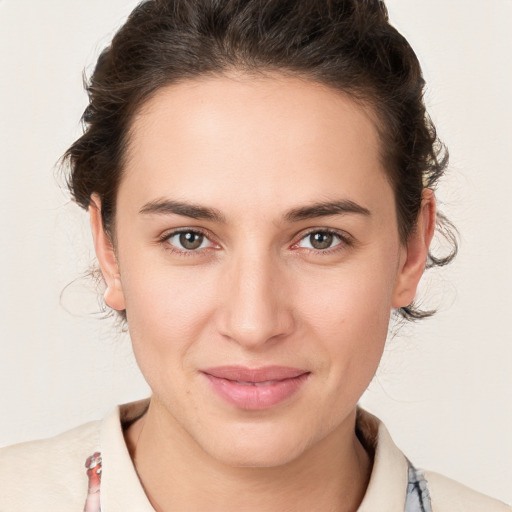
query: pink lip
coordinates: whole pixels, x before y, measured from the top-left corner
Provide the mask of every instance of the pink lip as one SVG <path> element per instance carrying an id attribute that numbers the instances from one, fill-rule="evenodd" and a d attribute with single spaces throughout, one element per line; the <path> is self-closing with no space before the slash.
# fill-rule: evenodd
<path id="1" fill-rule="evenodd" d="M 223 366 L 221 367 L 209 368 L 202 371 L 218 395 L 232 405 L 247 410 L 262 410 L 274 406 L 292 396 L 301 386 L 311 373 L 302 369 L 277 366 L 271 366 L 253 369 L 240 366 Z"/>

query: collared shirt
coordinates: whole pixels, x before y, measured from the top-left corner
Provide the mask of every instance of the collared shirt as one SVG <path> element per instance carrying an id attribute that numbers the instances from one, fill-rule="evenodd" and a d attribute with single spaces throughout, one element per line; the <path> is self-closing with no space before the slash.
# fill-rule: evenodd
<path id="1" fill-rule="evenodd" d="M 123 430 L 148 410 L 149 399 L 116 407 L 104 420 L 89 423 L 53 438 L 11 446 L 0 450 L 0 512 L 32 512 L 36 510 L 102 512 L 155 512 L 148 499 L 139 480 L 124 439 Z M 374 461 L 369 484 L 358 512 L 512 512 L 512 508 L 434 473 L 423 472 L 415 468 L 395 445 L 384 425 L 376 417 L 358 408 L 357 421 L 357 433 L 363 444 L 374 452 Z"/>

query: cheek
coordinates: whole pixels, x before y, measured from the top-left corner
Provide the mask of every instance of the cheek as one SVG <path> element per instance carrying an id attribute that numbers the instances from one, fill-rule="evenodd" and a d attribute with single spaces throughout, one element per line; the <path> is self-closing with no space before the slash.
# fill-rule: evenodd
<path id="1" fill-rule="evenodd" d="M 365 389 L 375 372 L 379 362 L 385 345 L 392 306 L 392 294 L 395 276 L 392 265 L 379 263 L 377 259 L 372 259 L 372 264 L 352 266 L 337 270 L 329 275 L 310 275 L 307 281 L 302 281 L 301 289 L 297 292 L 297 307 L 301 312 L 300 317 L 313 337 L 320 345 L 319 350 L 329 356 L 326 364 L 332 365 L 334 371 L 330 373 L 332 378 L 343 379 L 348 387 Z"/>
<path id="2" fill-rule="evenodd" d="M 307 279 L 301 279 L 298 283 L 296 295 L 298 306 L 313 325 L 325 328 L 333 327 L 342 335 L 349 335 L 357 332 L 370 334 L 378 327 L 388 323 L 392 305 L 392 299 L 395 277 L 394 268 L 392 264 L 379 263 L 378 259 L 369 258 L 367 263 L 350 265 L 336 269 L 332 269 L 328 272 L 309 272 Z"/>
<path id="3" fill-rule="evenodd" d="M 190 272 L 168 266 L 141 265 L 135 262 L 123 269 L 123 289 L 125 296 L 128 325 L 135 355 L 143 373 L 149 380 L 154 373 L 160 371 L 167 372 L 180 366 L 183 360 L 199 338 L 202 331 L 208 324 L 212 314 L 216 291 L 202 271 Z M 147 268 L 142 272 L 134 272 L 141 268 Z"/>

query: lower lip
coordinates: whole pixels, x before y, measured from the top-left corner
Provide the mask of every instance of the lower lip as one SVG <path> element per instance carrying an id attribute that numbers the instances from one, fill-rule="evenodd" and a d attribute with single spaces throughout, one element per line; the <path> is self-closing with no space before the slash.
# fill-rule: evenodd
<path id="1" fill-rule="evenodd" d="M 284 401 L 296 393 L 309 376 L 309 372 L 299 376 L 282 380 L 267 384 L 261 385 L 247 385 L 238 383 L 238 382 L 212 376 L 204 373 L 214 390 L 219 396 L 232 405 L 245 410 L 263 410 L 276 405 Z"/>

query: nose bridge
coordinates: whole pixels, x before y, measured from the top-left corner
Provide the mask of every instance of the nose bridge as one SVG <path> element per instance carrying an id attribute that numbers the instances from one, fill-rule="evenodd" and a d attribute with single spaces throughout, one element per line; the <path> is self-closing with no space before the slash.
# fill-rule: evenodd
<path id="1" fill-rule="evenodd" d="M 253 247 L 233 255 L 226 281 L 224 308 L 222 314 L 222 326 L 223 334 L 240 344 L 249 347 L 256 347 L 272 339 L 289 332 L 292 322 L 291 313 L 284 295 L 282 270 L 277 257 L 268 249 Z"/>

